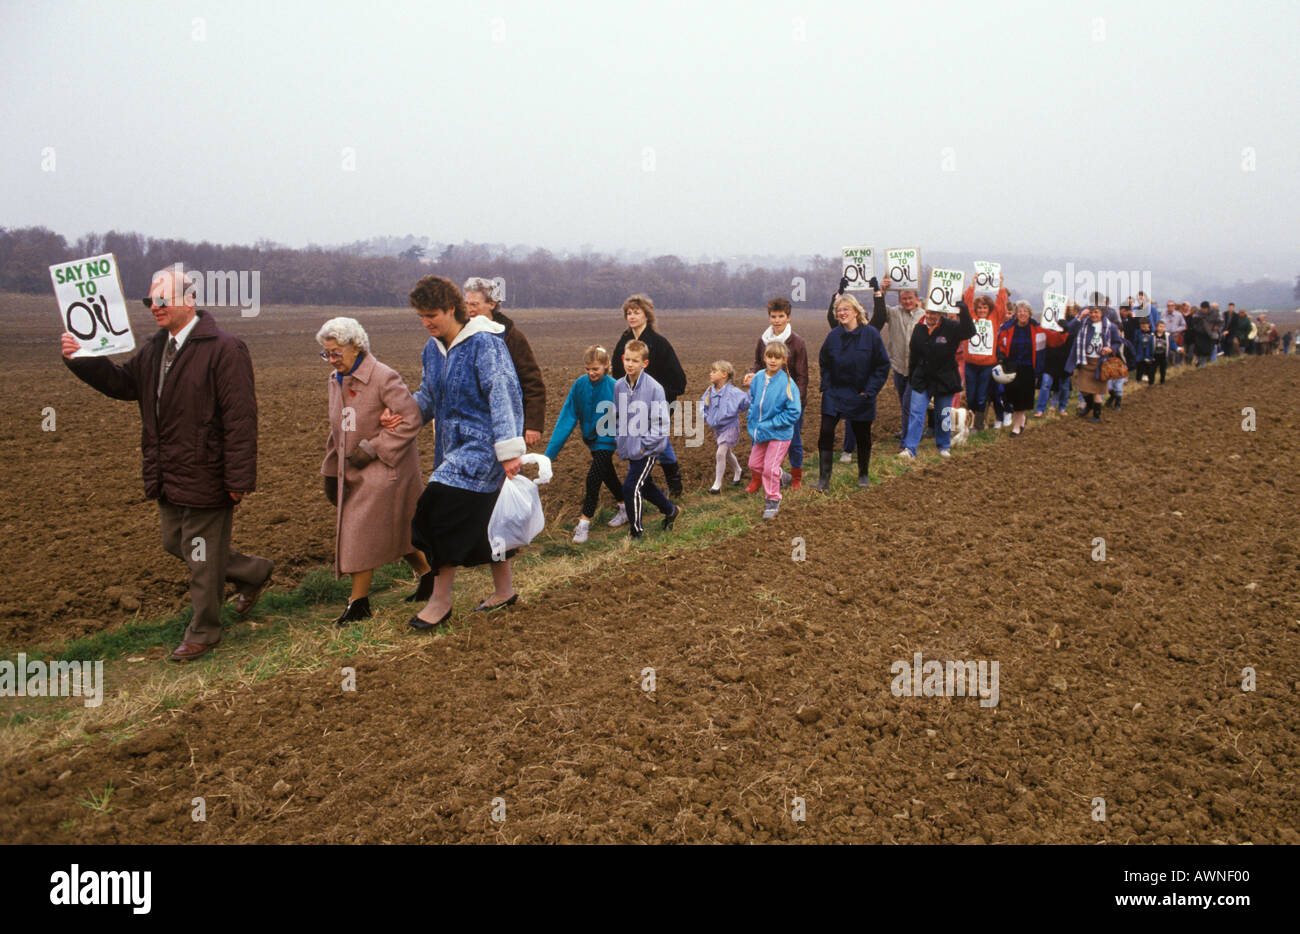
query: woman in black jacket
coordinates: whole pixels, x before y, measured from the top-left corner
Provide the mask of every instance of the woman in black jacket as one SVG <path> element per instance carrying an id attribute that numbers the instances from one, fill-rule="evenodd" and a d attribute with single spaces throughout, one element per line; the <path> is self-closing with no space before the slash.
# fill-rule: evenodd
<path id="1" fill-rule="evenodd" d="M 644 370 L 663 387 L 665 398 L 671 409 L 686 387 L 686 377 L 673 348 L 669 341 L 655 330 L 654 302 L 645 294 L 635 294 L 624 301 L 622 311 L 628 326 L 618 340 L 613 351 L 611 372 L 616 381 L 626 375 L 622 357 L 627 343 L 633 340 L 639 340 L 647 345 L 649 357 Z M 681 495 L 683 488 L 679 466 L 669 437 L 667 446 L 659 457 L 659 462 L 663 469 L 670 497 L 675 498 Z"/>
<path id="2" fill-rule="evenodd" d="M 940 312 L 927 309 L 925 317 L 913 330 L 909 344 L 909 383 L 911 390 L 907 427 L 900 458 L 910 460 L 915 458 L 925 423 L 927 411 L 932 398 L 935 406 L 935 440 L 941 457 L 948 457 L 951 438 L 951 410 L 953 397 L 961 390 L 961 380 L 956 361 L 956 353 L 961 342 L 977 334 L 974 322 L 965 301 L 958 301 L 959 321 L 945 319 Z"/>
<path id="3" fill-rule="evenodd" d="M 875 417 L 876 396 L 889 378 L 890 360 L 878 331 L 867 323 L 866 311 L 852 294 L 839 296 L 835 309 L 839 325 L 829 333 L 820 350 L 819 359 L 821 402 L 821 422 L 819 436 L 819 478 L 813 488 L 828 491 L 832 469 L 835 427 L 842 418 L 846 421 L 846 434 L 856 437 L 858 464 L 858 487 L 869 486 L 868 469 L 871 447 L 871 427 Z"/>

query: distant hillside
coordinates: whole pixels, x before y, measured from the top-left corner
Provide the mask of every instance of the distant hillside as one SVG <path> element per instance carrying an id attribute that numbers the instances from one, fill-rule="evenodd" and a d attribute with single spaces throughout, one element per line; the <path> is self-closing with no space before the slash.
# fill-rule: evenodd
<path id="1" fill-rule="evenodd" d="M 117 256 L 128 295 L 146 295 L 152 272 L 176 261 L 198 271 L 258 271 L 261 302 L 405 306 L 410 288 L 422 276 L 434 271 L 459 283 L 472 275 L 504 279 L 506 302 L 519 307 L 617 307 L 632 292 L 646 292 L 664 308 L 761 307 L 772 296 L 786 296 L 797 305 L 823 308 L 840 277 L 839 255 L 791 257 L 751 256 L 688 261 L 676 256 L 592 252 L 588 247 L 574 254 L 501 244 L 442 244 L 411 234 L 297 249 L 266 241 L 249 246 L 148 238 L 137 233 L 88 234 L 71 243 L 58 233 L 41 228 L 0 229 L 0 291 L 39 293 L 50 289 L 49 264 L 112 251 Z M 1117 303 L 1142 288 L 1162 304 L 1166 300 L 1234 302 L 1246 308 L 1294 309 L 1297 304 L 1296 286 L 1290 281 L 1267 279 L 1229 284 L 1214 281 L 1205 270 L 1112 266 L 1093 258 L 926 250 L 922 247 L 924 265 L 971 269 L 975 260 L 1000 261 L 1012 296 L 1039 304 L 1045 286 L 1063 284 L 1068 294 L 1090 292 L 1094 286 Z"/>

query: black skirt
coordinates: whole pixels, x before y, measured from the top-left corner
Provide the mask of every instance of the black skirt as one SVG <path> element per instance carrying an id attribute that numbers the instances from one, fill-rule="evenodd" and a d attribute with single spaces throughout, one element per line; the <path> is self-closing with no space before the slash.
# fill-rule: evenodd
<path id="1" fill-rule="evenodd" d="M 487 528 L 498 497 L 498 492 L 478 492 L 450 486 L 434 481 L 429 483 L 419 499 L 412 522 L 412 545 L 423 553 L 434 570 L 447 566 L 474 566 L 490 563 L 492 559 Z M 507 559 L 515 555 L 516 550 L 507 550 Z"/>
<path id="2" fill-rule="evenodd" d="M 1007 403 L 1013 411 L 1024 412 L 1035 407 L 1035 370 L 1033 364 L 1023 364 L 1017 367 L 1014 382 L 1004 385 L 1004 395 Z"/>

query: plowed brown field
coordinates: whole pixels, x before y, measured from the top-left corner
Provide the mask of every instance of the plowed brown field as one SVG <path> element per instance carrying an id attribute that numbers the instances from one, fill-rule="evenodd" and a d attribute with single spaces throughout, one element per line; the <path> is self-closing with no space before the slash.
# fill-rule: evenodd
<path id="1" fill-rule="evenodd" d="M 1296 506 L 1300 501 L 1300 386 L 1296 360 L 1273 357 L 1214 367 L 1138 394 L 1097 427 L 1072 418 L 940 465 L 920 468 L 847 501 L 795 496 L 776 521 L 714 546 L 571 582 L 449 637 L 412 642 L 409 652 L 356 659 L 357 691 L 340 692 L 337 670 L 291 674 L 169 712 L 116 746 L 100 740 L 6 764 L 0 838 L 16 842 L 629 842 L 636 841 L 1298 843 L 1300 612 Z M 105 587 L 127 588 L 151 615 L 184 603 L 182 567 L 158 548 L 156 510 L 139 494 L 137 418 L 128 406 L 99 398 L 63 370 L 41 313 L 18 328 L 31 355 L 6 369 L 3 399 L 10 496 L 5 499 L 3 643 L 11 648 L 119 622 L 105 607 Z M 254 352 L 263 417 L 260 490 L 236 520 L 239 546 L 274 558 L 284 584 L 328 559 L 329 518 L 317 488 L 326 377 L 309 330 L 334 311 L 266 309 L 260 319 L 228 322 Z M 552 422 L 587 344 L 617 337 L 618 314 L 530 312 L 517 316 L 546 368 Z M 747 366 L 762 314 L 662 315 L 698 397 L 709 361 L 722 355 Z M 996 708 L 971 697 L 895 697 L 890 665 L 923 658 L 997 661 L 1001 678 Z M 421 335 L 408 312 L 366 312 L 375 352 L 416 383 Z M 573 511 L 586 455 L 570 447 L 575 475 L 561 474 L 546 497 L 548 515 Z M 683 452 L 689 488 L 711 481 L 711 445 Z M 113 783 L 115 811 L 88 821 L 79 796 Z M 884 391 L 876 433 L 883 450 L 898 422 L 896 397 Z M 815 351 L 825 333 L 824 318 L 808 312 L 795 322 Z M 57 408 L 58 431 L 41 435 L 40 409 Z M 209 802 L 205 824 L 189 819 L 193 796 Z M 1257 431 L 1242 431 L 1244 406 L 1256 409 Z M 793 538 L 805 539 L 808 560 L 792 561 Z M 1255 669 L 1256 690 L 1241 690 L 1245 667 Z M 655 691 L 642 691 L 646 668 L 654 668 Z M 1093 561 L 1097 538 L 1105 539 L 1106 561 Z M 801 798 L 807 820 L 791 819 Z"/>

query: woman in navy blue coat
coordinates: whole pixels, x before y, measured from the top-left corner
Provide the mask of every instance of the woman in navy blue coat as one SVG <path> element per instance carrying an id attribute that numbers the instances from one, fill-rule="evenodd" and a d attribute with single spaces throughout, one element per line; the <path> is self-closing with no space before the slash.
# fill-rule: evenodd
<path id="1" fill-rule="evenodd" d="M 840 324 L 832 330 L 823 343 L 819 355 L 821 402 L 821 423 L 818 443 L 819 453 L 819 478 L 814 488 L 825 491 L 829 486 L 833 462 L 835 429 L 841 419 L 845 419 L 857 442 L 858 486 L 868 487 L 868 467 L 871 445 L 871 427 L 875 417 L 876 397 L 890 376 L 890 359 L 878 331 L 869 325 L 865 310 L 853 295 L 845 294 L 837 298 L 833 309 Z"/>

